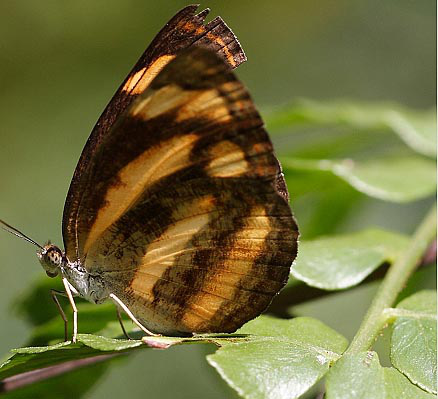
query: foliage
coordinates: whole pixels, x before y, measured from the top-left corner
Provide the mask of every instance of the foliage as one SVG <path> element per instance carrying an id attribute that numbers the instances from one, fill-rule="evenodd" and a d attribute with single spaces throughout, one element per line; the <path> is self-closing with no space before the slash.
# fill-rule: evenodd
<path id="1" fill-rule="evenodd" d="M 393 365 L 413 382 L 427 391 L 433 393 L 437 393 L 437 356 L 436 352 L 437 342 L 437 333 L 436 316 L 437 312 L 436 293 L 432 291 L 421 291 L 400 302 L 397 306 L 397 310 L 407 310 L 412 312 L 395 312 L 397 317 L 392 327 L 391 354 L 391 358 Z"/>
<path id="2" fill-rule="evenodd" d="M 434 237 L 436 226 L 436 214 L 432 209 L 412 237 L 366 224 L 362 230 L 350 232 L 342 226 L 352 214 L 359 215 L 370 201 L 385 201 L 397 204 L 421 200 L 430 205 L 436 188 L 435 165 L 435 115 L 429 111 L 415 111 L 388 104 L 361 104 L 349 102 L 319 103 L 311 101 L 302 101 L 269 113 L 266 118 L 278 149 L 302 233 L 297 261 L 293 267 L 289 288 L 279 295 L 284 297 L 297 286 L 320 289 L 322 293 L 335 290 L 351 289 L 367 280 L 383 265 L 391 266 L 358 332 L 351 342 L 321 321 L 306 317 L 288 319 L 264 315 L 250 322 L 234 334 L 199 335 L 192 338 L 144 337 L 133 328 L 129 328 L 135 339 L 124 340 L 115 319 L 115 310 L 109 303 L 98 307 L 84 302 L 78 303 L 80 331 L 89 333 L 80 335 L 77 344 L 59 342 L 64 329 L 54 307 L 49 306 L 50 297 L 42 294 L 55 286 L 47 279 L 37 284 L 16 307 L 33 327 L 27 346 L 16 350 L 0 367 L 0 375 L 5 387 L 23 372 L 37 372 L 45 367 L 76 364 L 81 358 L 94 360 L 85 368 L 56 376 L 10 393 L 11 397 L 29 392 L 56 392 L 60 385 L 68 385 L 70 394 L 80 398 L 111 365 L 127 356 L 123 355 L 152 348 L 165 349 L 175 345 L 214 344 L 219 349 L 206 360 L 240 396 L 247 398 L 297 398 L 318 388 L 324 378 L 327 398 L 427 398 L 436 393 L 436 304 L 434 291 L 415 292 L 397 304 L 397 298 Z M 382 367 L 373 344 L 383 329 L 389 326 L 391 335 L 390 354 L 391 367 Z M 307 134 L 313 131 L 323 132 L 314 140 L 308 139 Z M 90 379 L 84 370 L 89 370 L 95 378 Z M 66 313 L 71 319 L 71 312 L 66 306 Z"/>
<path id="3" fill-rule="evenodd" d="M 341 360 L 331 369 L 327 379 L 327 398 L 362 398 L 385 399 L 417 398 L 419 399 L 436 397 L 422 390 L 409 382 L 409 380 L 393 368 L 380 366 L 379 359 L 377 353 L 370 351 L 368 352 L 362 352 L 353 355 L 349 354 L 343 356 Z"/>
<path id="4" fill-rule="evenodd" d="M 335 235 L 302 242 L 300 246 L 300 255 L 291 271 L 293 276 L 311 286 L 327 290 L 343 289 L 353 287 L 362 281 L 377 268 L 385 262 L 393 262 L 405 247 L 407 240 L 405 236 L 376 229 L 372 229 L 345 235 Z"/>

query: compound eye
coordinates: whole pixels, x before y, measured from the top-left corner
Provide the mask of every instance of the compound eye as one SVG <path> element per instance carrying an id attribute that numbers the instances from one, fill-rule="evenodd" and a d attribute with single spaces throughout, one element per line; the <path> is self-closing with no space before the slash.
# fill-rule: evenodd
<path id="1" fill-rule="evenodd" d="M 61 262 L 61 257 L 59 253 L 55 250 L 52 250 L 47 253 L 47 258 L 52 265 L 56 266 L 60 264 Z"/>

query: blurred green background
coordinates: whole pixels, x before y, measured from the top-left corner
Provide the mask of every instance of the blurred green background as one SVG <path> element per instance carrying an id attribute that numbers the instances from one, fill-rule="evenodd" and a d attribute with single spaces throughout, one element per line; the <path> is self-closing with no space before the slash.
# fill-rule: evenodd
<path id="1" fill-rule="evenodd" d="M 39 242 L 49 239 L 61 245 L 61 218 L 65 196 L 80 152 L 95 122 L 113 93 L 149 42 L 173 14 L 188 3 L 181 1 L 128 1 L 104 0 L 65 2 L 42 0 L 36 2 L 3 0 L 0 7 L 0 216 Z M 221 15 L 238 37 L 248 57 L 248 62 L 239 67 L 237 74 L 248 87 L 261 112 L 298 97 L 317 99 L 347 98 L 371 101 L 391 100 L 416 108 L 430 108 L 436 103 L 436 3 L 431 0 L 404 0 L 258 1 L 212 1 L 201 4 L 212 9 L 210 18 Z M 129 392 L 130 397 L 169 398 L 222 398 L 234 395 L 207 365 L 204 356 L 208 347 L 189 346 L 163 351 L 146 351 L 112 367 L 89 394 L 90 398 L 117 398 Z M 14 299 L 27 291 L 34 280 L 43 273 L 37 261 L 33 247 L 3 232 L 0 237 L 0 353 L 5 354 L 10 348 L 22 346 L 28 336 L 28 327 L 14 312 Z M 321 318 L 350 338 L 361 319 L 374 289 L 372 285 L 350 293 L 335 295 L 321 307 L 319 303 L 308 304 L 298 312 Z M 353 230 L 376 224 L 404 232 L 410 233 L 428 206 L 428 200 L 407 205 L 387 204 L 377 200 L 368 202 L 362 212 L 344 223 L 343 229 Z M 306 213 L 305 203 L 294 207 L 297 218 Z M 273 141 L 284 142 L 284 136 Z"/>

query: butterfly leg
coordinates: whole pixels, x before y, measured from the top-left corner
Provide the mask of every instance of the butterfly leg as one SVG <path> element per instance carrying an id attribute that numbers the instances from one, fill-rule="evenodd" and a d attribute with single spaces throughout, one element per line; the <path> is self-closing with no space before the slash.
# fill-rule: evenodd
<path id="1" fill-rule="evenodd" d="M 57 296 L 59 295 L 65 297 L 66 297 L 66 293 L 62 291 L 51 289 L 50 292 L 51 292 L 51 296 L 56 305 L 59 312 L 64 322 L 64 341 L 68 341 L 68 320 L 60 304 Z"/>
<path id="2" fill-rule="evenodd" d="M 119 306 L 116 305 L 117 317 L 124 335 L 127 339 L 131 340 L 132 339 L 128 333 L 127 333 L 123 323 Z"/>
<path id="3" fill-rule="evenodd" d="M 136 325 L 143 331 L 147 334 L 153 336 L 158 336 L 162 335 L 160 334 L 153 333 L 144 327 L 135 317 L 129 309 L 115 294 L 111 293 L 109 296 L 113 301 L 116 305 L 120 306 L 123 310 Z"/>
<path id="4" fill-rule="evenodd" d="M 62 281 L 64 285 L 66 295 L 68 298 L 73 311 L 73 333 L 72 342 L 75 343 L 77 342 L 77 308 L 74 301 L 73 296 L 73 294 L 77 294 L 76 290 L 71 285 L 66 278 L 63 278 Z"/>

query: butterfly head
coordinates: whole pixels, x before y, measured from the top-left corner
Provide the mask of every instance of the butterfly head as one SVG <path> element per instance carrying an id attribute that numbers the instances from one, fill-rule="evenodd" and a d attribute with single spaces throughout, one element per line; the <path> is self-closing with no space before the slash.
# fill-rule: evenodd
<path id="1" fill-rule="evenodd" d="M 50 277 L 56 277 L 60 271 L 60 268 L 63 262 L 65 257 L 62 251 L 56 246 L 49 243 L 37 251 L 37 255 L 40 262 L 46 273 Z"/>

